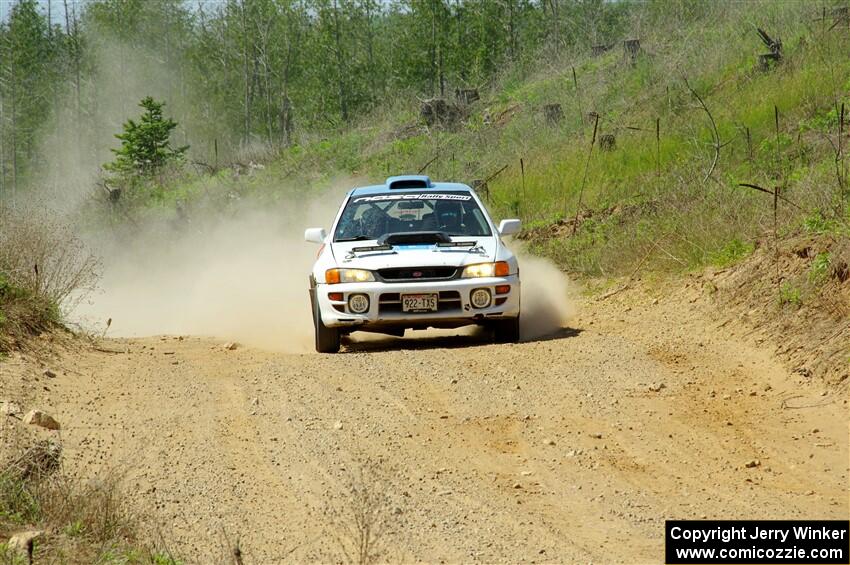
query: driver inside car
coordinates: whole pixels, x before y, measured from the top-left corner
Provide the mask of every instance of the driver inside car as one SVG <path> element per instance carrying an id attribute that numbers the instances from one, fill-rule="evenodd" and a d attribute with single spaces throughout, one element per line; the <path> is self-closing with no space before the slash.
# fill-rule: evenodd
<path id="1" fill-rule="evenodd" d="M 434 205 L 434 209 L 432 213 L 423 216 L 422 223 L 422 231 L 440 231 L 456 235 L 463 235 L 462 210 L 462 205 L 460 202 L 446 201 L 437 201 Z"/>
<path id="2" fill-rule="evenodd" d="M 445 232 L 451 235 L 463 235 L 464 229 L 462 219 L 463 210 L 461 202 L 449 201 L 436 201 L 434 211 L 434 216 L 436 216 L 437 230 Z"/>

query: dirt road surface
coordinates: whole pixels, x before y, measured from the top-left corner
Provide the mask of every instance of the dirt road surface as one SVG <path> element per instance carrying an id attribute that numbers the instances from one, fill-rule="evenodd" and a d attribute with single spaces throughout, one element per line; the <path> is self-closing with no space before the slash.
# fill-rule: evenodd
<path id="1" fill-rule="evenodd" d="M 351 345 L 339 355 L 283 354 L 242 347 L 227 351 L 216 338 L 166 336 L 102 341 L 100 349 L 67 352 L 54 362 L 57 378 L 35 382 L 31 393 L 62 422 L 67 466 L 77 473 L 120 471 L 135 502 L 150 515 L 174 550 L 207 562 L 214 555 L 225 532 L 231 543 L 238 535 L 247 563 L 334 559 L 352 481 L 380 489 L 388 501 L 380 508 L 388 525 L 380 534 L 389 559 L 408 562 L 528 562 L 661 563 L 665 518 L 848 518 L 848 408 L 845 391 L 787 370 L 735 320 L 701 312 L 686 301 L 632 290 L 605 300 L 585 303 L 568 328 L 546 339 L 514 345 L 492 345 L 477 337 L 383 340 Z M 9 373 L 28 370 L 13 359 L 6 364 Z"/>

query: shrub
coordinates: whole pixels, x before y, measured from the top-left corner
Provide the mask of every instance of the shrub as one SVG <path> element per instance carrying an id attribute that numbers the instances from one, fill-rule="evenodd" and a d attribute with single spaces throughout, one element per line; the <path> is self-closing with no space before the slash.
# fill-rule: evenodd
<path id="1" fill-rule="evenodd" d="M 60 323 L 62 311 L 72 307 L 94 288 L 98 278 L 99 262 L 67 225 L 56 219 L 43 210 L 19 207 L 14 209 L 0 206 L 0 351 L 8 346 L 9 341 L 18 341 L 29 335 L 37 334 Z"/>
<path id="2" fill-rule="evenodd" d="M 0 539 L 6 539 L 15 532 L 26 529 L 38 529 L 47 533 L 35 543 L 35 563 L 107 563 L 177 565 L 178 561 L 169 555 L 152 550 L 138 535 L 142 524 L 128 508 L 119 476 L 112 473 L 98 479 L 83 480 L 66 474 L 61 465 L 62 445 L 54 440 L 35 441 L 17 427 L 0 430 Z M 27 562 L 0 545 L 0 563 L 18 564 Z"/>

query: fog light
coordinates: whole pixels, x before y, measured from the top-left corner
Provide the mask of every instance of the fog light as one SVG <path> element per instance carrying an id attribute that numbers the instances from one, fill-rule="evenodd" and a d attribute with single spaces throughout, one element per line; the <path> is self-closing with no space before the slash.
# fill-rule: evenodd
<path id="1" fill-rule="evenodd" d="M 472 304 L 475 308 L 485 308 L 489 306 L 491 302 L 491 295 L 489 289 L 476 289 L 471 292 L 470 296 L 470 300 Z"/>
<path id="2" fill-rule="evenodd" d="M 367 295 L 363 294 L 353 294 L 349 296 L 348 303 L 349 308 L 353 313 L 360 314 L 365 313 L 369 308 L 369 299 Z"/>

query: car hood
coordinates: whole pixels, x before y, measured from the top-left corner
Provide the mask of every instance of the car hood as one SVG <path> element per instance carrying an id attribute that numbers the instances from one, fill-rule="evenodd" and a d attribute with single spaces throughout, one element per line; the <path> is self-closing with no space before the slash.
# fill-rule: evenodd
<path id="1" fill-rule="evenodd" d="M 454 238 L 452 242 L 476 242 L 474 247 L 440 247 L 435 244 L 421 244 L 395 245 L 390 251 L 363 251 L 353 252 L 354 248 L 363 248 L 378 245 L 373 241 L 335 242 L 330 245 L 337 264 L 341 267 L 358 268 L 373 270 L 391 267 L 448 266 L 458 267 L 478 263 L 495 261 L 498 245 L 497 239 L 491 236 L 472 238 Z"/>

